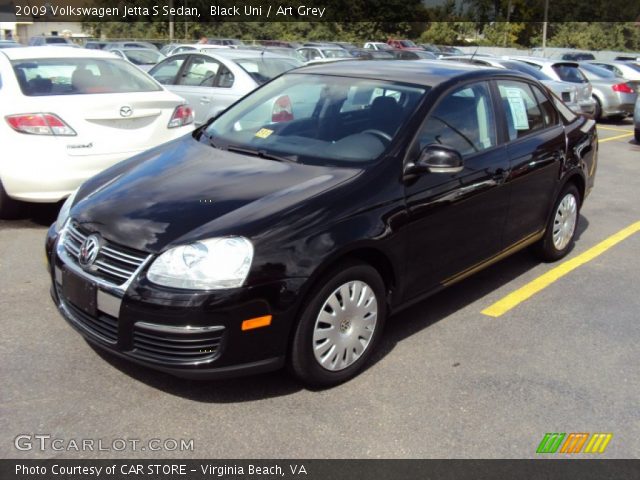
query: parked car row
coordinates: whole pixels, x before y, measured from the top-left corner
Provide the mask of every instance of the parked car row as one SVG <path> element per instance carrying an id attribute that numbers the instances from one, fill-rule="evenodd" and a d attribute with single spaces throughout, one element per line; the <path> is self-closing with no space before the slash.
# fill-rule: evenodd
<path id="1" fill-rule="evenodd" d="M 518 70 L 527 73 L 543 83 L 565 102 L 567 106 L 577 113 L 587 113 L 597 119 L 616 117 L 625 117 L 633 114 L 635 102 L 640 90 L 640 65 L 633 62 L 570 61 L 531 57 L 505 57 L 501 58 L 490 56 L 463 55 L 446 57 L 442 60 Z"/>
<path id="2" fill-rule="evenodd" d="M 282 74 L 303 65 L 291 52 L 314 52 L 323 57 L 306 57 L 307 64 L 353 60 L 357 58 L 374 60 L 414 58 L 426 71 L 434 55 L 406 44 L 404 49 L 360 49 L 377 55 L 353 57 L 343 46 L 319 44 L 304 46 L 297 50 L 284 47 L 229 48 L 223 45 L 195 44 L 166 58 L 156 49 L 130 46 L 114 43 L 107 51 L 46 47 L 13 48 L 2 51 L 3 81 L 0 97 L 13 100 L 0 102 L 0 110 L 6 121 L 0 128 L 7 136 L 7 144 L 18 146 L 25 142 L 26 134 L 34 138 L 24 147 L 35 152 L 27 157 L 31 160 L 17 165 L 10 161 L 0 162 L 0 215 L 9 215 L 17 209 L 15 200 L 46 202 L 57 201 L 66 196 L 85 178 L 130 155 L 162 143 L 206 123 L 257 87 Z M 528 57 L 500 58 L 483 55 L 451 55 L 436 61 L 516 71 L 535 79 L 555 94 L 565 104 L 556 106 L 600 118 L 632 115 L 640 87 L 640 80 L 621 79 L 618 75 L 640 74 L 630 62 L 575 62 Z M 274 119 L 288 118 L 300 113 L 302 106 L 291 98 L 282 98 L 265 107 Z M 40 168 L 44 152 L 59 159 L 54 164 L 67 166 L 50 174 L 51 166 Z M 131 67 L 123 67 L 123 62 L 147 71 L 151 78 Z M 107 136 L 116 132 L 118 137 L 112 141 Z M 41 185 L 46 177 L 47 185 Z"/>

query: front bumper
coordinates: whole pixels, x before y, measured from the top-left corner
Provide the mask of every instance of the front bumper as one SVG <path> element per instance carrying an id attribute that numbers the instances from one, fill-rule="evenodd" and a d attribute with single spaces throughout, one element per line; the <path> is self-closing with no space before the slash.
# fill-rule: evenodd
<path id="1" fill-rule="evenodd" d="M 145 366 L 181 377 L 200 379 L 222 378 L 275 370 L 283 366 L 286 356 L 290 334 L 299 304 L 299 292 L 306 279 L 289 279 L 275 281 L 258 286 L 211 292 L 188 292 L 152 285 L 141 272 L 123 289 L 111 288 L 99 280 L 95 281 L 88 275 L 78 274 L 79 267 L 71 263 L 58 249 L 57 234 L 53 225 L 47 235 L 46 250 L 52 284 L 51 295 L 61 315 L 89 342 L 120 357 Z M 62 285 L 71 278 L 97 295 L 91 311 L 74 303 Z M 243 331 L 241 327 L 243 320 L 272 314 L 271 326 Z"/>

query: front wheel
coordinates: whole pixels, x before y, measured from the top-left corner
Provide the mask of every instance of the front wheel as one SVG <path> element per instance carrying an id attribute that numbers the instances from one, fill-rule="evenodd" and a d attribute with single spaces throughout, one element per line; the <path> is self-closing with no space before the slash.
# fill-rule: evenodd
<path id="1" fill-rule="evenodd" d="M 580 195 L 575 185 L 569 184 L 563 189 L 555 203 L 552 215 L 550 219 L 544 236 L 536 246 L 536 253 L 545 261 L 555 261 L 565 256 L 573 246 L 579 214 L 580 204 Z"/>
<path id="2" fill-rule="evenodd" d="M 290 368 L 299 379 L 310 385 L 318 387 L 327 387 L 339 384 L 355 376 L 363 367 L 370 356 L 380 336 L 386 316 L 385 285 L 379 274 L 373 267 L 363 264 L 352 264 L 344 268 L 333 270 L 319 281 L 305 306 L 294 335 L 290 359 Z"/>

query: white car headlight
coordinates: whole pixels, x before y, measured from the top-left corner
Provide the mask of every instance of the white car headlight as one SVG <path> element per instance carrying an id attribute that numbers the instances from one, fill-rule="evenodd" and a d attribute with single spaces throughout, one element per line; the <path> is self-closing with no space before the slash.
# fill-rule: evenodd
<path id="1" fill-rule="evenodd" d="M 76 189 L 65 201 L 59 212 L 56 222 L 56 231 L 60 231 L 69 217 L 70 210 L 73 203 L 77 194 L 79 189 Z"/>
<path id="2" fill-rule="evenodd" d="M 152 264 L 147 274 L 147 278 L 152 282 L 159 285 L 183 289 L 228 289 L 242 286 L 249 272 L 253 257 L 253 244 L 245 237 L 223 237 L 203 240 L 186 245 L 175 247 L 161 254 Z"/>

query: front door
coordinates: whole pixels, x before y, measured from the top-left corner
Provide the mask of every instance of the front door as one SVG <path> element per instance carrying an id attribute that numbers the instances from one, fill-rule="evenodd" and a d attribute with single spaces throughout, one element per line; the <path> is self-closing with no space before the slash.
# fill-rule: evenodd
<path id="1" fill-rule="evenodd" d="M 408 253 L 406 300 L 453 281 L 467 270 L 500 252 L 502 245 L 501 239 L 509 204 L 509 188 L 505 181 L 508 176 L 509 160 L 505 145 L 499 145 L 495 114 L 489 83 L 478 82 L 458 88 L 445 95 L 429 114 L 418 135 L 419 147 L 411 150 L 418 151 L 430 144 L 441 144 L 456 149 L 464 158 L 464 169 L 457 173 L 426 173 L 406 183 L 406 197 L 409 219 L 407 243 Z"/>

